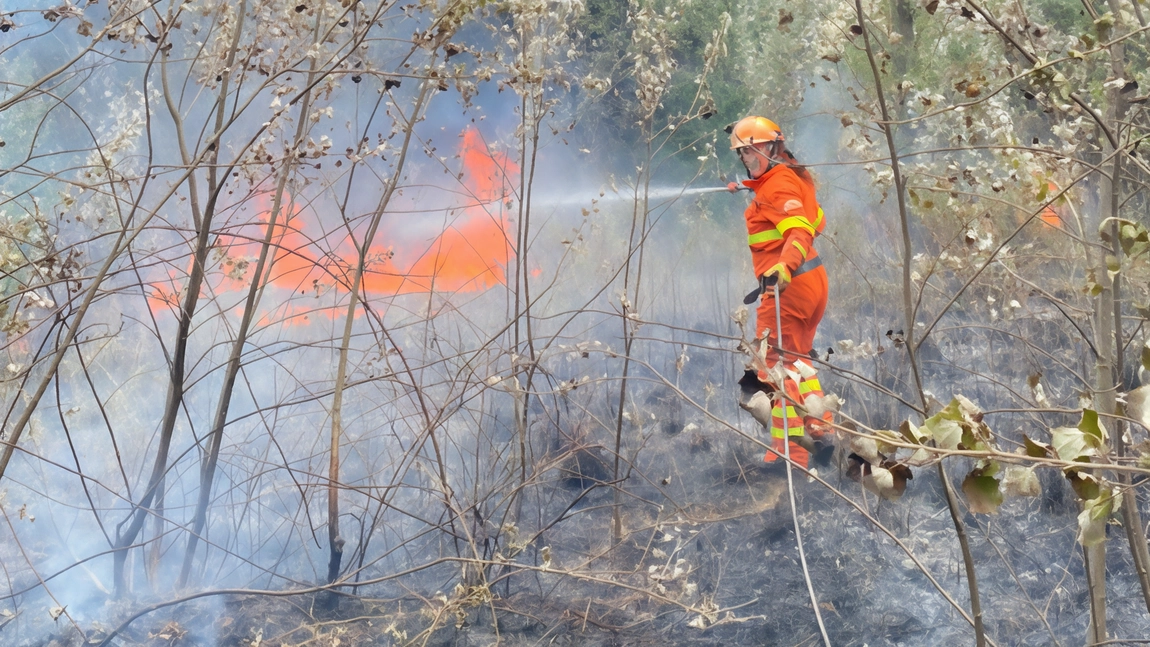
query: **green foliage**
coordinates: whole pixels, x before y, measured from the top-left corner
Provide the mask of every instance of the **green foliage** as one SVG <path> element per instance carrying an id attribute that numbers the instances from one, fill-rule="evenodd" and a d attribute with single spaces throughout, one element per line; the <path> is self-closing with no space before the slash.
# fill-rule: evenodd
<path id="1" fill-rule="evenodd" d="M 995 476 L 1000 468 L 997 462 L 989 461 L 986 465 L 972 470 L 963 480 L 962 489 L 967 498 L 968 505 L 972 513 L 993 514 L 997 512 L 1004 499 L 1003 494 L 999 487 L 999 481 Z"/>
<path id="2" fill-rule="evenodd" d="M 1150 236 L 1145 225 L 1141 222 L 1123 219 L 1118 221 L 1105 221 L 1098 227 L 1098 234 L 1103 242 L 1114 245 L 1113 228 L 1117 228 L 1117 243 L 1122 252 L 1120 259 L 1108 254 L 1106 259 L 1107 269 L 1111 275 L 1121 275 L 1124 279 L 1125 289 L 1129 291 L 1134 311 L 1144 319 L 1150 319 Z"/>
<path id="3" fill-rule="evenodd" d="M 1036 497 L 1041 495 L 1041 484 L 1036 474 L 1034 466 L 1025 467 L 1019 466 L 1008 466 L 1002 479 L 1001 486 L 1004 494 L 1017 497 Z"/>
<path id="4" fill-rule="evenodd" d="M 1040 0 L 1035 3 L 1037 17 L 1041 20 L 1052 23 L 1052 27 L 1063 32 L 1073 33 L 1077 30 L 1089 25 L 1089 20 L 1082 6 L 1072 3 L 1062 2 L 1058 0 Z"/>
<path id="5" fill-rule="evenodd" d="M 605 0 L 590 0 L 583 15 L 574 24 L 582 36 L 580 44 L 585 51 L 585 64 L 590 75 L 611 79 L 611 89 L 584 106 L 582 119 L 606 153 L 644 150 L 646 136 L 639 124 L 646 121 L 644 80 L 637 77 L 636 57 L 648 57 L 652 53 L 642 51 L 642 38 L 637 34 L 644 29 L 637 12 L 653 10 L 666 19 L 664 36 L 659 37 L 658 56 L 668 56 L 674 62 L 666 82 L 658 84 L 657 104 L 650 116 L 650 126 L 655 132 L 669 124 L 679 124 L 661 144 L 664 151 L 673 152 L 686 147 L 696 151 L 708 150 L 695 145 L 713 140 L 726 124 L 744 114 L 750 105 L 750 92 L 732 58 L 722 53 L 713 57 L 712 47 L 735 3 L 731 0 L 701 3 L 683 2 L 662 6 L 647 2 L 624 3 Z M 668 156 L 671 165 L 661 168 L 661 174 L 674 178 L 690 173 L 698 166 L 695 155 Z M 711 56 L 715 66 L 708 71 L 705 66 Z"/>
<path id="6" fill-rule="evenodd" d="M 734 0 L 723 0 L 715 3 L 691 3 L 684 7 L 682 19 L 673 26 L 671 32 L 677 44 L 678 66 L 672 78 L 669 91 L 664 99 L 664 116 L 668 119 L 687 114 L 692 108 L 708 45 L 713 39 L 713 31 L 719 28 L 723 14 L 733 12 L 736 8 Z M 714 135 L 719 139 L 718 150 L 726 151 L 724 127 L 751 112 L 753 101 L 751 86 L 742 80 L 747 71 L 739 68 L 735 57 L 728 55 L 719 58 L 715 69 L 708 73 L 706 81 L 712 105 L 701 113 L 708 116 L 688 122 L 678 129 L 670 141 L 670 146 L 674 148 L 691 145 L 698 141 L 707 141 Z"/>
<path id="7" fill-rule="evenodd" d="M 1091 437 L 1076 428 L 1059 427 L 1051 430 L 1053 447 L 1056 455 L 1059 459 L 1067 461 L 1086 461 L 1092 456 L 1097 455 L 1097 449 L 1089 445 L 1088 441 Z"/>
<path id="8" fill-rule="evenodd" d="M 1097 412 L 1086 408 L 1078 427 L 1059 427 L 1051 429 L 1052 445 L 1035 441 L 1024 435 L 1025 455 L 1037 458 L 1057 458 L 1064 461 L 1075 462 L 1089 462 L 1092 457 L 1100 455 L 1108 451 L 1106 443 L 1107 439 L 1106 431 L 1099 422 Z"/>
<path id="9" fill-rule="evenodd" d="M 1106 539 L 1106 526 L 1111 514 L 1117 511 L 1121 501 L 1109 488 L 1100 490 L 1097 496 L 1087 499 L 1083 503 L 1083 508 L 1077 519 L 1079 529 L 1078 540 L 1084 546 L 1091 546 L 1103 543 Z"/>
<path id="10" fill-rule="evenodd" d="M 961 396 L 956 396 L 943 410 L 924 421 L 920 431 L 924 437 L 933 440 L 938 447 L 945 449 L 985 450 L 991 437 L 991 430 L 982 420 L 982 413 L 971 401 Z"/>
<path id="11" fill-rule="evenodd" d="M 1085 546 L 1093 546 L 1105 542 L 1105 527 L 1111 514 L 1117 510 L 1120 500 L 1108 484 L 1088 468 L 1084 467 L 1066 467 L 1063 472 L 1082 504 L 1082 509 L 1078 517 L 1078 541 Z M 1026 455 L 1037 458 L 1057 458 L 1064 461 L 1089 464 L 1092 458 L 1106 453 L 1106 430 L 1100 425 L 1097 412 L 1086 408 L 1077 428 L 1063 427 L 1051 429 L 1053 446 L 1024 438 Z"/>
<path id="12" fill-rule="evenodd" d="M 1076 468 L 1070 468 L 1065 471 L 1067 479 L 1080 500 L 1085 501 L 1098 498 L 1102 490 L 1102 483 L 1099 478 L 1092 474 L 1083 470 Z"/>
<path id="13" fill-rule="evenodd" d="M 1053 450 L 1051 446 L 1045 443 L 1032 440 L 1030 437 L 1024 434 L 1023 436 L 1025 452 L 1027 456 L 1035 458 L 1045 458 L 1053 455 Z"/>
<path id="14" fill-rule="evenodd" d="M 625 31 L 618 27 L 626 23 L 628 4 L 614 0 L 585 0 L 585 12 L 576 20 L 574 27 L 581 32 L 586 47 L 593 52 L 619 50 L 625 47 L 627 36 Z"/>
<path id="15" fill-rule="evenodd" d="M 962 417 L 949 405 L 946 409 L 926 420 L 920 430 L 940 448 L 945 449 L 956 449 L 960 447 L 963 434 L 963 429 L 960 423 Z"/>

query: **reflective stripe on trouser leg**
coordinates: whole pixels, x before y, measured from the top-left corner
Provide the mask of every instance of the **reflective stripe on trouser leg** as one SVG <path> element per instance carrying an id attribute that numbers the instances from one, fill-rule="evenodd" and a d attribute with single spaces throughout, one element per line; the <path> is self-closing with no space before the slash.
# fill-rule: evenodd
<path id="1" fill-rule="evenodd" d="M 772 447 L 779 455 L 769 451 L 764 454 L 764 462 L 770 463 L 780 459 L 787 452 L 787 448 L 784 444 L 784 435 L 789 432 L 790 437 L 800 437 L 804 435 L 804 427 L 796 409 L 793 405 L 787 404 L 784 398 L 776 397 L 773 403 L 772 410 L 771 439 Z M 789 453 L 792 461 L 801 467 L 807 468 L 809 460 L 809 452 L 803 447 L 794 441 L 790 441 Z M 796 390 L 793 380 L 787 379 L 786 383 L 791 391 Z M 784 411 L 787 418 L 784 422 Z"/>
<path id="2" fill-rule="evenodd" d="M 785 414 L 787 418 L 787 423 L 784 427 L 784 411 L 777 399 L 772 408 L 772 415 L 771 436 L 777 438 L 783 438 L 786 430 L 790 436 L 804 436 L 804 429 L 799 416 L 795 407 L 787 405 Z"/>
<path id="3" fill-rule="evenodd" d="M 783 438 L 788 431 L 790 436 L 804 436 L 804 428 L 802 419 L 793 403 L 801 400 L 799 396 L 799 387 L 791 378 L 785 378 L 784 383 L 787 396 L 777 395 L 772 404 L 772 422 L 770 431 L 773 438 Z"/>
<path id="4" fill-rule="evenodd" d="M 825 397 L 813 366 L 802 360 L 797 360 L 796 364 L 801 362 L 808 370 L 802 371 L 808 375 L 799 385 L 799 400 L 805 404 L 809 398 Z M 827 410 L 820 416 L 804 416 L 802 423 L 808 434 L 813 438 L 820 438 L 832 431 L 833 411 Z"/>

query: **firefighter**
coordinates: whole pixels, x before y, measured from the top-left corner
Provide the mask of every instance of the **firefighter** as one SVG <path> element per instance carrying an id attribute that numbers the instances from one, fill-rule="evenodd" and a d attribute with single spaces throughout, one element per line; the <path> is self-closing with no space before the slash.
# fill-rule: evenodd
<path id="1" fill-rule="evenodd" d="M 790 435 L 790 455 L 794 463 L 806 468 L 810 453 L 796 439 L 806 435 L 810 440 L 821 441 L 830 431 L 831 412 L 827 411 L 818 416 L 801 416 L 793 404 L 815 404 L 814 396 L 823 397 L 815 368 L 810 360 L 815 333 L 827 303 L 828 277 L 814 246 L 814 239 L 824 227 L 824 215 L 816 199 L 813 177 L 786 148 L 782 131 L 773 121 L 759 116 L 747 116 L 729 127 L 731 150 L 735 151 L 749 176 L 742 184 L 753 191 L 755 197 L 745 211 L 748 241 L 759 287 L 744 300 L 749 304 L 759 298 L 756 316 L 756 342 L 768 346 L 761 355 L 765 361 L 765 370 L 749 372 L 742 383 L 745 390 L 747 380 L 759 382 L 758 387 L 775 392 L 770 419 L 772 446 L 780 455 L 784 452 L 784 426 Z M 779 291 L 781 323 L 781 348 L 776 323 L 775 283 Z M 768 463 L 778 460 L 778 454 L 768 451 L 763 460 Z M 784 371 L 773 370 L 780 361 Z"/>

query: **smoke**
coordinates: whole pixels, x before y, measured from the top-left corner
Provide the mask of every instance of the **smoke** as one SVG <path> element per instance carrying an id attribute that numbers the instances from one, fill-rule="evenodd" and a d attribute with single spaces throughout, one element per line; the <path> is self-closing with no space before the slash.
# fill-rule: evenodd
<path id="1" fill-rule="evenodd" d="M 242 97 L 275 108 L 241 114 L 217 148 L 238 162 L 218 199 L 199 304 L 190 320 L 185 378 L 160 490 L 128 552 L 122 590 L 117 593 L 112 551 L 146 489 L 158 448 L 181 311 L 193 271 L 197 222 L 204 217 L 209 163 L 186 178 L 175 126 L 143 58 L 106 66 L 60 87 L 87 98 L 74 103 L 100 146 L 69 154 L 79 128 L 52 112 L 39 141 L 49 141 L 58 167 L 38 177 L 48 189 L 33 189 L 31 166 L 11 151 L 32 147 L 36 109 L 25 106 L 0 166 L 24 169 L 5 189 L 5 224 L 21 214 L 50 214 L 42 231 L 23 232 L 21 254 L 38 244 L 51 253 L 38 265 L 21 262 L 19 325 L 4 329 L 6 436 L 40 380 L 51 378 L 0 489 L 5 522 L 0 526 L 0 634 L 14 645 L 66 640 L 76 626 L 97 640 L 133 613 L 183 597 L 227 588 L 271 593 L 310 591 L 278 606 L 264 598 L 215 595 L 160 609 L 120 637 L 124 644 L 279 640 L 283 645 L 337 637 L 349 644 L 456 632 L 483 641 L 500 631 L 542 641 L 551 631 L 633 634 L 711 627 L 703 638 L 732 644 L 790 640 L 811 630 L 780 488 L 761 471 L 764 430 L 735 406 L 744 355 L 738 350 L 751 325 L 738 304 L 754 283 L 742 216 L 749 194 L 724 192 L 739 165 L 721 146 L 641 160 L 641 151 L 592 147 L 602 135 L 583 130 L 574 89 L 545 95 L 563 100 L 542 120 L 536 149 L 522 95 L 491 82 L 461 106 L 454 91 L 433 93 L 425 113 L 414 114 L 421 81 L 371 66 L 400 57 L 382 43 L 340 62 L 310 114 L 291 118 L 315 120 L 301 150 L 290 149 L 296 121 L 281 121 L 283 106 L 299 106 L 302 63 Z M 912 409 L 899 400 L 912 390 L 901 300 L 901 244 L 893 199 L 845 146 L 842 122 L 833 115 L 854 102 L 824 84 L 809 92 L 798 114 L 780 116 L 792 150 L 811 167 L 829 223 L 817 244 L 832 281 L 832 301 L 817 340 L 824 388 L 846 400 L 845 412 L 865 425 L 896 430 Z M 969 630 L 899 546 L 819 484 L 804 483 L 799 496 L 815 585 L 835 618 L 835 642 L 969 644 Z M 1022 336 L 1049 348 L 1074 348 L 1056 312 L 1011 283 L 987 286 L 942 319 L 922 354 L 925 387 L 943 402 L 964 390 L 985 408 L 1011 408 L 1025 390 L 1021 372 L 1038 371 L 1054 398 L 1065 405 L 1076 386 L 1081 357 L 1058 355 L 1056 368 L 1011 344 Z M 1042 595 L 1055 602 L 1050 618 L 1060 634 L 1079 632 L 1081 586 L 1061 583 L 1074 532 L 1060 515 L 1074 506 L 1061 479 L 1046 485 L 1046 503 L 1016 501 L 980 532 L 978 563 L 1019 563 L 1022 594 L 1001 594 L 988 612 L 1000 637 L 1015 628 L 1040 645 L 1049 635 L 1024 601 Z M 934 574 L 957 572 L 958 559 L 936 481 L 920 472 L 900 503 L 864 509 L 904 539 Z M 206 522 L 184 589 L 176 588 L 206 462 L 220 392 L 250 285 L 259 287 L 251 334 L 241 351 Z M 941 256 L 944 243 L 916 231 L 916 286 L 954 292 L 982 243 L 953 243 L 967 253 Z M 309 592 L 327 581 L 329 485 L 340 503 L 342 627 L 319 622 L 324 602 Z M 117 235 L 148 222 L 111 267 L 74 342 L 60 346 L 99 264 L 117 250 Z M 343 375 L 338 375 L 350 289 L 372 219 L 389 187 L 398 187 L 367 246 Z M 341 411 L 339 480 L 329 483 L 335 383 L 347 383 Z M 213 103 L 182 97 L 177 112 L 212 133 Z M 51 46 L 19 72 L 29 81 L 58 64 Z M 1005 434 L 1033 425 L 1033 414 L 994 413 Z M 260 244 L 274 218 L 266 276 L 255 276 Z M 412 143 L 400 171 L 404 124 L 414 120 Z M 58 346 L 66 351 L 56 372 L 47 375 L 47 361 Z M 1003 547 L 1004 538 L 1041 535 L 1042 541 Z M 828 481 L 844 490 L 855 486 L 820 465 Z M 990 575 L 997 590 L 1015 590 L 1007 574 Z M 276 170 L 296 164 L 281 192 Z M 998 233 L 979 221 L 975 242 Z M 186 74 L 200 69 L 173 59 L 169 64 Z M 145 116 L 160 125 L 144 140 Z M 425 30 L 427 19 L 394 28 Z M 95 85 L 127 101 L 96 96 Z"/>

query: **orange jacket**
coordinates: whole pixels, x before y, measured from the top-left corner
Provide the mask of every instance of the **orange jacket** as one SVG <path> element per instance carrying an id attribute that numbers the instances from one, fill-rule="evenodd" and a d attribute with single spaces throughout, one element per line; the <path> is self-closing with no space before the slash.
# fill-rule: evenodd
<path id="1" fill-rule="evenodd" d="M 823 227 L 823 213 L 816 199 L 813 183 L 801 178 L 789 166 L 778 164 L 757 179 L 746 180 L 742 183 L 754 191 L 755 198 L 744 212 L 756 278 L 760 276 L 777 263 L 782 262 L 792 274 L 803 262 L 817 257 L 812 240 Z"/>

